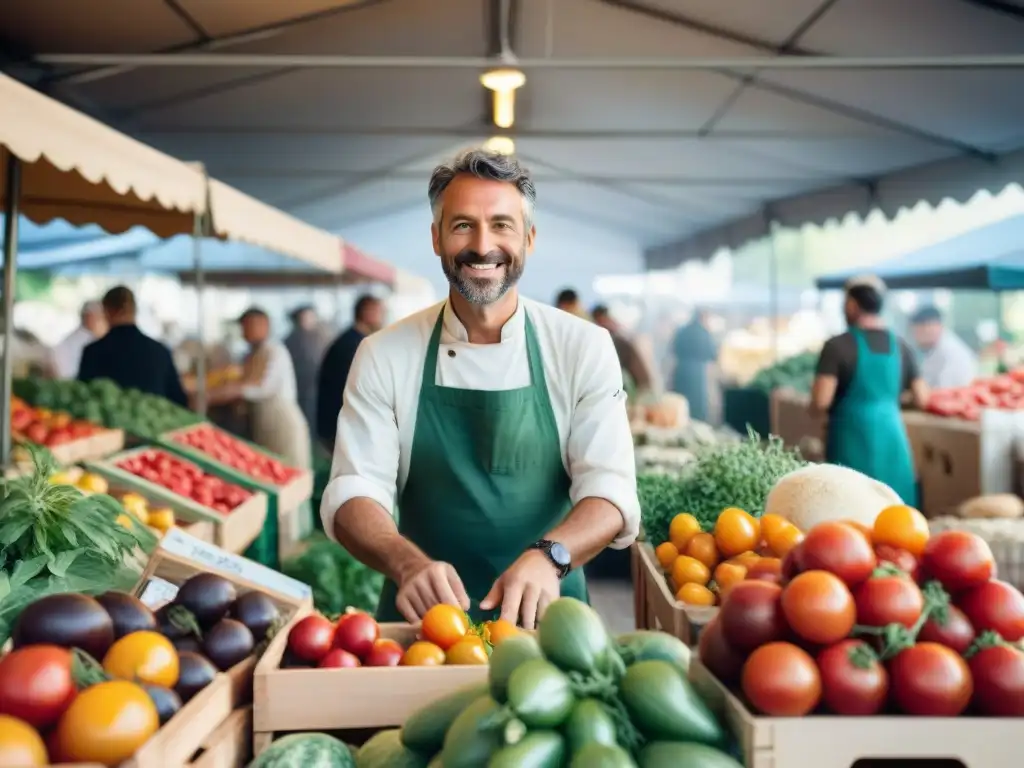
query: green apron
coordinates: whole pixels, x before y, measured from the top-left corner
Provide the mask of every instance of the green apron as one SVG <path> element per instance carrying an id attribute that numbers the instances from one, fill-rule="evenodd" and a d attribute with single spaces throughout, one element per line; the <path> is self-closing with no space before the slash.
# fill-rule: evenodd
<path id="1" fill-rule="evenodd" d="M 437 359 L 443 320 L 443 309 L 429 341 L 424 365 L 407 481 L 399 500 L 399 531 L 433 559 L 450 563 L 459 574 L 471 600 L 470 618 L 476 623 L 499 616 L 500 608 L 483 613 L 478 606 L 495 582 L 521 554 L 563 520 L 571 508 L 570 479 L 563 466 L 559 435 L 549 396 L 539 344 L 529 316 L 524 319 L 531 383 L 527 387 L 502 391 L 483 391 L 436 386 Z M 397 586 L 388 580 L 383 588 L 376 618 L 382 621 L 404 621 L 395 606 Z M 574 568 L 561 582 L 561 594 L 589 601 L 583 570 Z"/>
<path id="2" fill-rule="evenodd" d="M 826 461 L 849 467 L 891 487 L 907 505 L 917 506 L 917 493 L 915 473 L 911 450 L 902 417 L 899 401 L 902 390 L 902 357 L 897 337 L 890 332 L 889 353 L 877 353 L 871 350 L 863 331 L 855 328 L 851 330 L 857 345 L 857 360 L 853 378 L 848 388 L 831 410 L 827 435 Z"/>

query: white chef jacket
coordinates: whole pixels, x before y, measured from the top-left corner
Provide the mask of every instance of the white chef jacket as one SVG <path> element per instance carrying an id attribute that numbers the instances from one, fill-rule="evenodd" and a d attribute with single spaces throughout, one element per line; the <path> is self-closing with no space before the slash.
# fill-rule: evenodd
<path id="1" fill-rule="evenodd" d="M 977 359 L 971 348 L 954 333 L 948 330 L 944 330 L 937 343 L 932 349 L 922 354 L 920 369 L 921 376 L 928 386 L 935 389 L 968 386 L 977 376 Z"/>
<path id="2" fill-rule="evenodd" d="M 527 311 L 536 331 L 566 471 L 571 479 L 570 495 L 573 505 L 588 497 L 600 497 L 615 505 L 623 515 L 623 527 L 611 547 L 621 549 L 629 546 L 638 534 L 640 519 L 632 436 L 626 411 L 621 369 L 610 335 L 599 326 L 543 304 L 521 298 L 516 312 L 503 328 L 499 344 L 470 344 L 466 330 L 446 301 L 435 305 L 366 338 L 359 346 L 351 368 L 340 413 L 330 481 L 323 496 L 321 511 L 325 531 L 333 537 L 335 510 L 354 497 L 368 497 L 390 512 L 407 479 L 427 345 L 440 312 L 444 314 L 435 381 L 438 386 L 493 391 L 521 388 L 530 384 L 524 320 Z"/>
<path id="3" fill-rule="evenodd" d="M 286 347 L 279 341 L 268 339 L 263 343 L 267 352 L 267 361 L 262 380 L 257 384 L 246 385 L 241 388 L 242 396 L 246 399 L 252 401 L 266 400 L 275 397 L 280 397 L 290 401 L 298 402 L 296 378 L 292 358 Z"/>
<path id="4" fill-rule="evenodd" d="M 77 377 L 84 347 L 96 340 L 95 335 L 84 326 L 80 326 L 56 345 L 53 350 L 53 360 L 57 379 L 73 379 Z"/>

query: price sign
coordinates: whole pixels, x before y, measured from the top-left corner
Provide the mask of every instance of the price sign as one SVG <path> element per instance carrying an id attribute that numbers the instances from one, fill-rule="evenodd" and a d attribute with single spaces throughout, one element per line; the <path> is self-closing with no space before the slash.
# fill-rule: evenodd
<path id="1" fill-rule="evenodd" d="M 310 599 L 312 592 L 310 586 L 238 555 L 227 552 L 216 546 L 198 539 L 177 528 L 173 528 L 166 533 L 161 542 L 161 548 L 175 555 L 189 560 L 201 566 L 211 567 L 228 574 L 234 574 L 245 580 L 287 596 L 302 600 Z"/>
<path id="2" fill-rule="evenodd" d="M 139 599 L 150 609 L 155 610 L 170 602 L 176 597 L 178 590 L 177 586 L 161 578 L 153 576 L 146 584 Z"/>

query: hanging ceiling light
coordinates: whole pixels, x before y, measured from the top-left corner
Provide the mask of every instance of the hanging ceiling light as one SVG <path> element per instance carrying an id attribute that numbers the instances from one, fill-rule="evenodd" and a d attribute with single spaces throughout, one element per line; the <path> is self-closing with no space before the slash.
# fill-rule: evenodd
<path id="1" fill-rule="evenodd" d="M 480 81 L 483 86 L 493 91 L 493 123 L 500 128 L 510 128 L 514 124 L 515 100 L 515 91 L 526 83 L 525 74 L 520 70 L 513 67 L 500 67 L 483 73 L 480 77 Z"/>
<path id="2" fill-rule="evenodd" d="M 483 146 L 486 150 L 500 154 L 507 155 L 513 155 L 515 152 L 515 143 L 511 138 L 504 136 L 494 136 L 485 142 Z"/>

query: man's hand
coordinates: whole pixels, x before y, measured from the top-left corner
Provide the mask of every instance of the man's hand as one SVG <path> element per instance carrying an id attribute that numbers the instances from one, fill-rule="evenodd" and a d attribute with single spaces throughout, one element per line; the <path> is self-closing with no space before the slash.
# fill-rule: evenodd
<path id="1" fill-rule="evenodd" d="M 424 560 L 411 567 L 400 579 L 395 604 L 397 609 L 409 623 L 417 623 L 433 605 L 443 603 L 461 607 L 466 612 L 470 607 L 470 599 L 460 578 L 452 565 L 440 561 Z"/>
<path id="2" fill-rule="evenodd" d="M 528 630 L 533 630 L 549 604 L 560 596 L 560 582 L 556 567 L 541 550 L 529 550 L 519 557 L 499 578 L 480 605 L 482 610 L 490 610 L 501 605 L 501 618 Z"/>

